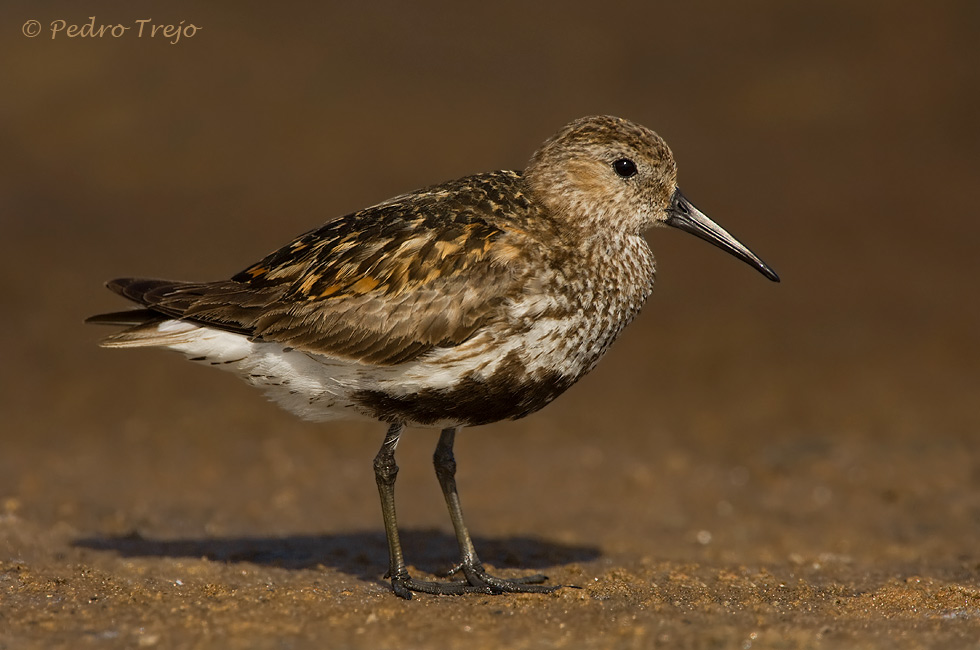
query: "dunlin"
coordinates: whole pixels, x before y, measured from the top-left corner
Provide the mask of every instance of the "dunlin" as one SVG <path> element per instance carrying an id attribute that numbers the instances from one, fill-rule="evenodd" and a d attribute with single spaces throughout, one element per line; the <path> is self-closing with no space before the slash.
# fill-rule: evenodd
<path id="1" fill-rule="evenodd" d="M 620 118 L 596 115 L 569 123 L 537 150 L 523 172 L 499 171 L 469 176 L 405 194 L 319 226 L 225 281 L 193 282 L 125 278 L 108 282 L 108 288 L 142 306 L 138 309 L 95 316 L 89 321 L 127 326 L 101 342 L 106 348 L 159 347 L 181 352 L 192 361 L 232 371 L 295 414 L 308 419 L 369 418 L 389 426 L 374 465 L 389 549 L 389 577 L 395 594 L 410 599 L 412 592 L 443 594 L 552 591 L 541 575 L 506 580 L 486 573 L 464 523 L 455 482 L 454 439 L 461 427 L 519 418 L 541 409 L 593 368 L 626 325 L 635 317 L 653 289 L 656 263 L 642 233 L 663 224 L 692 233 L 743 260 L 774 282 L 779 278 L 761 259 L 693 206 L 677 188 L 675 160 L 665 142 L 651 130 Z M 435 582 L 412 579 L 404 562 L 395 513 L 396 445 L 405 426 L 439 427 L 442 431 L 434 456 L 435 471 L 445 497 L 461 554 L 454 580 Z"/>

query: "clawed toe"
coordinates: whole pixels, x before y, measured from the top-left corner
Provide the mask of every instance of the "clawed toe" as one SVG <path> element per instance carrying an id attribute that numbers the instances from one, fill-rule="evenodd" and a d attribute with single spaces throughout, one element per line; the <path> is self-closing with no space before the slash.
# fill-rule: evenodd
<path id="1" fill-rule="evenodd" d="M 464 574 L 465 580 L 447 581 L 426 581 L 416 580 L 405 574 L 392 578 L 392 588 L 396 595 L 411 600 L 413 592 L 440 595 L 461 595 L 471 593 L 495 595 L 506 593 L 550 593 L 561 587 L 540 584 L 547 580 L 547 576 L 540 574 L 511 579 L 500 578 L 489 574 L 479 565 L 468 566 L 460 564 L 453 568 L 448 575 Z"/>
<path id="2" fill-rule="evenodd" d="M 495 593 L 550 593 L 559 587 L 556 586 L 547 586 L 540 584 L 547 580 L 547 576 L 539 574 L 512 579 L 506 579 L 488 574 L 480 562 L 472 565 L 463 564 L 460 568 L 470 585 L 484 585 L 493 589 Z"/>
<path id="3" fill-rule="evenodd" d="M 396 595 L 408 600 L 412 599 L 412 593 L 424 593 L 436 595 L 460 595 L 468 593 L 484 593 L 488 594 L 496 593 L 488 588 L 476 587 L 464 582 L 446 582 L 422 581 L 407 577 L 392 580 L 392 589 Z"/>
<path id="4" fill-rule="evenodd" d="M 461 581 L 429 581 L 417 580 L 407 575 L 391 578 L 392 589 L 396 595 L 408 600 L 412 599 L 412 593 L 423 593 L 435 595 L 461 595 L 469 593 L 495 594 L 501 592 L 488 585 L 476 585 Z"/>

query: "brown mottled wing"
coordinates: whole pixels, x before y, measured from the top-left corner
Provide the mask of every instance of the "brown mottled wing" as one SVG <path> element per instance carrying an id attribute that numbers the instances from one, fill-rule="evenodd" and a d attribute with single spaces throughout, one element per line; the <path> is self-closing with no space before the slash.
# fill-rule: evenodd
<path id="1" fill-rule="evenodd" d="M 507 226 L 516 212 L 525 217 L 532 207 L 520 191 L 519 175 L 508 171 L 458 180 L 398 198 L 329 223 L 294 240 L 226 282 L 138 287 L 131 295 L 115 286 L 117 291 L 167 315 L 246 334 L 260 340 L 280 342 L 296 349 L 387 366 L 411 360 L 436 346 L 457 346 L 493 317 L 506 299 L 520 293 L 524 266 L 514 252 Z"/>

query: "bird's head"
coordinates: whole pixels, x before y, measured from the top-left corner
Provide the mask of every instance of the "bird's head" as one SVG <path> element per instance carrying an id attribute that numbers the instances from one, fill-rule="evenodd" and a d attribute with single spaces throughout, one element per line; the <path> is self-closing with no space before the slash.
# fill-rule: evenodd
<path id="1" fill-rule="evenodd" d="M 661 137 L 646 127 L 613 116 L 591 116 L 571 122 L 544 143 L 532 157 L 523 174 L 532 192 L 556 218 L 569 227 L 597 232 L 610 229 L 629 234 L 638 234 L 652 227 L 666 225 L 678 228 L 700 237 L 748 263 L 772 281 L 779 281 L 778 276 L 760 258 L 691 204 L 677 187 L 677 167 L 670 149 Z"/>

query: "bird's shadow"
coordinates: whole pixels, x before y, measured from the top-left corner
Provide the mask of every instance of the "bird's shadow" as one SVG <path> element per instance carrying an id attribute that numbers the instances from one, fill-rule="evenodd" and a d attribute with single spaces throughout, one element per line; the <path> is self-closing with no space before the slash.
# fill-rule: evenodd
<path id="1" fill-rule="evenodd" d="M 230 537 L 175 539 L 152 539 L 134 532 L 124 535 L 87 537 L 74 540 L 71 546 L 101 551 L 112 551 L 124 557 L 191 557 L 226 563 L 250 563 L 299 570 L 323 565 L 368 581 L 378 580 L 387 568 L 387 543 L 383 532 L 360 532 L 318 535 L 299 535 L 280 537 Z M 482 561 L 495 567 L 537 570 L 558 565 L 594 560 L 602 554 L 595 546 L 572 545 L 526 537 L 473 538 Z M 408 563 L 433 574 L 445 573 L 457 560 L 458 554 L 455 536 L 442 531 L 401 529 L 401 541 Z"/>

